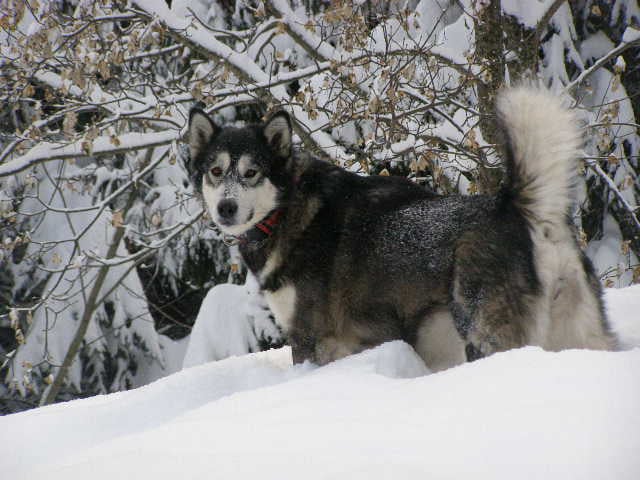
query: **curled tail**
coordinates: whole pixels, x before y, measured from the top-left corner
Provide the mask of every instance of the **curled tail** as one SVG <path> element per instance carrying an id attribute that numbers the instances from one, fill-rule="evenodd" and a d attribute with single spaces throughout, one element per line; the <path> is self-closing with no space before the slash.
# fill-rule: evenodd
<path id="1" fill-rule="evenodd" d="M 526 87 L 517 87 L 503 91 L 499 96 L 497 102 L 497 112 L 505 137 L 505 146 L 507 178 L 506 187 L 515 206 L 533 225 L 543 222 L 550 222 L 556 225 L 564 223 L 570 206 L 581 142 L 581 137 L 577 121 L 573 114 L 563 106 L 559 98 L 540 88 Z"/>

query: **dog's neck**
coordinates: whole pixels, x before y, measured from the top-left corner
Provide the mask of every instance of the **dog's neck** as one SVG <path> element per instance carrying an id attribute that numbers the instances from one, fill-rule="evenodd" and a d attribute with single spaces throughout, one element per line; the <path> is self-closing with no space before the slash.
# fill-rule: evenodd
<path id="1" fill-rule="evenodd" d="M 223 238 L 224 243 L 228 245 L 246 245 L 254 248 L 262 246 L 274 233 L 278 227 L 284 214 L 284 209 L 280 208 L 273 210 L 262 220 L 257 223 L 249 230 L 243 234 L 238 236 L 228 235 L 224 235 Z"/>
<path id="2" fill-rule="evenodd" d="M 312 221 L 318 209 L 319 202 L 314 199 L 316 195 L 309 187 L 317 188 L 316 182 L 312 185 L 305 181 L 305 172 L 310 162 L 303 160 L 297 159 L 289 165 L 286 174 L 286 180 L 282 183 L 288 186 L 283 188 L 278 208 L 270 212 L 260 224 L 255 226 L 246 234 L 249 241 L 239 243 L 240 252 L 246 265 L 256 275 L 263 289 L 276 289 L 287 269 L 283 259 L 287 258 L 296 248 L 297 242 Z"/>

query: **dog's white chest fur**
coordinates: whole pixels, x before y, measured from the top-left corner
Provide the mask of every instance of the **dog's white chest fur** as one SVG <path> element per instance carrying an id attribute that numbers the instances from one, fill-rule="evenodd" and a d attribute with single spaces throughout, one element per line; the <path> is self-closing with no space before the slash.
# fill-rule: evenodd
<path id="1" fill-rule="evenodd" d="M 289 331 L 292 326 L 296 300 L 296 291 L 293 285 L 288 284 L 275 291 L 265 291 L 264 294 L 268 304 L 275 317 L 277 323 L 285 332 Z"/>
<path id="2" fill-rule="evenodd" d="M 287 283 L 275 291 L 264 291 L 264 295 L 271 310 L 275 317 L 276 322 L 285 332 L 289 331 L 292 325 L 295 308 L 296 298 L 296 289 L 291 283 Z M 281 257 L 279 251 L 276 250 L 269 255 L 264 266 L 260 272 L 259 277 L 263 283 L 265 281 L 281 266 Z"/>

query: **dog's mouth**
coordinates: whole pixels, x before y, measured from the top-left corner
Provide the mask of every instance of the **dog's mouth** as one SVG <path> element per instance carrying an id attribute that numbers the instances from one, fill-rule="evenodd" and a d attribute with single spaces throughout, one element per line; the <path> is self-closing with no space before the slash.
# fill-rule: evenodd
<path id="1" fill-rule="evenodd" d="M 252 208 L 245 217 L 244 215 L 244 221 L 240 220 L 236 216 L 232 218 L 224 218 L 218 217 L 214 219 L 215 222 L 222 232 L 228 234 L 237 236 L 243 234 L 254 226 L 255 221 L 253 221 L 254 211 Z"/>

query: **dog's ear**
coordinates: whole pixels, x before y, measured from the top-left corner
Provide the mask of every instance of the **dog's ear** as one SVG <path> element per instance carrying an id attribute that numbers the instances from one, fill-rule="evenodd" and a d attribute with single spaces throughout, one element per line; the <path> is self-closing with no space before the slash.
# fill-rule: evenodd
<path id="1" fill-rule="evenodd" d="M 285 111 L 278 111 L 269 118 L 265 123 L 263 132 L 266 138 L 273 151 L 279 156 L 283 158 L 289 158 L 291 154 L 292 140 L 292 129 L 290 117 Z"/>
<path id="2" fill-rule="evenodd" d="M 189 116 L 189 124 L 187 137 L 192 161 L 194 161 L 200 152 L 204 149 L 214 136 L 215 136 L 219 133 L 220 129 L 202 109 L 196 107 L 191 109 Z"/>

